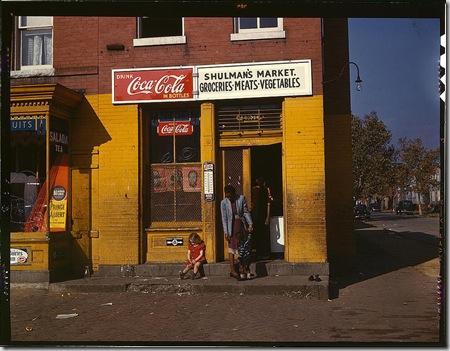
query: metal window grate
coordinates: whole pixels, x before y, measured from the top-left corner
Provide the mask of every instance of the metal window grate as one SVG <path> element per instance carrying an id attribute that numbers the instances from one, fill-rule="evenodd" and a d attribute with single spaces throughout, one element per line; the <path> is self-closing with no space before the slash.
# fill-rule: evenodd
<path id="1" fill-rule="evenodd" d="M 150 203 L 151 221 L 154 222 L 201 221 L 201 164 L 192 164 L 164 165 L 160 164 L 151 166 L 151 199 Z"/>
<path id="2" fill-rule="evenodd" d="M 268 106 L 232 106 L 219 108 L 217 114 L 218 128 L 220 132 L 239 132 L 254 131 L 258 132 L 267 131 L 281 131 L 282 127 L 282 110 L 280 105 L 272 105 Z"/>

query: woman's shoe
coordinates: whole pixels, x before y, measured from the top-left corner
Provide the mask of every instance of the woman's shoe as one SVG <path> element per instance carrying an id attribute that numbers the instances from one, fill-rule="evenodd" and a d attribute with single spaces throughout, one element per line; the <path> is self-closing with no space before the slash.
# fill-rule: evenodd
<path id="1" fill-rule="evenodd" d="M 242 280 L 240 281 L 245 280 L 247 279 L 246 274 L 240 274 L 239 280 Z"/>

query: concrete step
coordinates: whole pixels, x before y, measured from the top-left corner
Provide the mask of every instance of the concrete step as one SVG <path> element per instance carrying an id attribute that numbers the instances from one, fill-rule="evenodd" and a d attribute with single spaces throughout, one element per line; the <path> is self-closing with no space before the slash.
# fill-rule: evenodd
<path id="1" fill-rule="evenodd" d="M 253 262 L 250 267 L 251 271 L 258 276 L 289 276 L 294 275 L 309 276 L 315 274 L 322 276 L 329 276 L 329 267 L 328 263 L 291 263 L 280 260 L 260 260 L 262 261 Z M 131 277 L 135 276 L 142 277 L 170 277 L 178 276 L 178 272 L 184 267 L 179 263 L 161 263 L 159 264 L 123 265 L 100 265 L 98 271 L 94 274 L 98 277 Z M 205 264 L 203 267 L 205 275 L 209 277 L 216 276 L 227 276 L 229 271 L 229 266 L 228 262 L 222 262 L 218 263 Z"/>
<path id="2" fill-rule="evenodd" d="M 183 280 L 173 277 L 151 277 L 147 278 L 137 277 L 116 278 L 106 277 L 94 277 L 50 284 L 49 291 L 60 293 L 79 293 L 124 292 L 147 293 L 166 293 L 189 294 L 217 293 L 244 294 L 284 295 L 306 299 L 317 299 L 324 300 L 329 298 L 329 284 L 328 277 L 323 276 L 321 282 L 309 281 L 307 276 L 292 276 L 275 276 L 257 277 L 251 280 L 242 281 L 238 281 L 234 278 L 207 276 L 201 279 L 191 280 Z"/>

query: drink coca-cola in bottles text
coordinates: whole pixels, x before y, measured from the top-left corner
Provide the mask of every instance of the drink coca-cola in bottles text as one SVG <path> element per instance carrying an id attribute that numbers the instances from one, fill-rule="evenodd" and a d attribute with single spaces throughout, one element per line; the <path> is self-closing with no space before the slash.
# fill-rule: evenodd
<path id="1" fill-rule="evenodd" d="M 113 71 L 113 102 L 146 102 L 159 101 L 182 100 L 188 100 L 193 99 L 193 73 L 192 68 L 181 68 L 183 69 L 145 70 L 127 70 Z"/>

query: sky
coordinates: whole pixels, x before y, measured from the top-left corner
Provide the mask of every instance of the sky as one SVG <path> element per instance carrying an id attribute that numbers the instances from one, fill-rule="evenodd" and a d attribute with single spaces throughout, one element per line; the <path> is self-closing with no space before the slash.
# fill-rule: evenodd
<path id="1" fill-rule="evenodd" d="M 367 19 L 349 19 L 349 59 L 358 65 L 362 81 L 362 91 L 355 90 L 356 68 L 350 65 L 351 91 L 351 106 L 353 114 L 361 117 L 375 110 L 392 134 L 392 142 L 395 146 L 399 138 L 403 137 L 412 138 L 421 138 L 426 148 L 435 148 L 439 146 L 439 128 L 440 124 L 439 99 L 439 62 L 440 48 L 439 19 Z"/>

